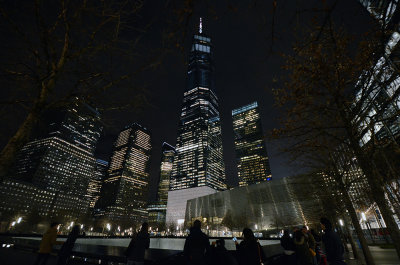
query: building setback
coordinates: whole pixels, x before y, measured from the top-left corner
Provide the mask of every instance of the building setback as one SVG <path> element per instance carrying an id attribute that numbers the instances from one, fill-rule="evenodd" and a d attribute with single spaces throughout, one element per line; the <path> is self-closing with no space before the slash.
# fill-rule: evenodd
<path id="1" fill-rule="evenodd" d="M 168 194 L 168 201 L 166 222 L 170 225 L 175 225 L 183 219 L 186 206 L 186 201 L 199 194 L 205 195 L 220 190 L 226 190 L 225 175 L 225 168 L 223 158 L 222 138 L 218 99 L 216 94 L 214 70 L 213 49 L 211 38 L 203 33 L 201 18 L 200 23 L 199 32 L 194 35 L 188 61 L 187 79 L 178 128 L 178 133 L 176 145 L 176 153 L 173 165 L 170 181 L 170 190 Z M 182 191 L 186 189 L 195 189 L 196 193 L 189 191 Z"/>
<path id="2" fill-rule="evenodd" d="M 263 182 L 271 179 L 271 173 L 267 151 L 264 140 L 260 114 L 257 101 L 239 108 L 232 110 L 233 125 L 235 149 L 237 161 L 239 182 L 239 186 L 245 186 Z"/>
<path id="3" fill-rule="evenodd" d="M 147 219 L 147 200 L 149 177 L 149 165 L 151 149 L 151 137 L 149 131 L 144 127 L 134 122 L 133 124 L 126 127 L 120 132 L 115 143 L 108 171 L 108 175 L 103 184 L 101 194 L 96 206 L 96 215 L 101 216 L 110 221 L 130 222 L 139 223 Z"/>

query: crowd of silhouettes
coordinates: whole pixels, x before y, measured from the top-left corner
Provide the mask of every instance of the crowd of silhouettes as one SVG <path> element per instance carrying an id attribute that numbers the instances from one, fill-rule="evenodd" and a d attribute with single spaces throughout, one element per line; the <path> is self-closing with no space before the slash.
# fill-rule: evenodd
<path id="1" fill-rule="evenodd" d="M 201 229 L 201 222 L 198 220 L 194 221 L 185 242 L 183 250 L 183 261 L 175 264 L 200 265 L 261 265 L 265 264 L 298 265 L 346 265 L 344 258 L 344 247 L 339 237 L 334 230 L 331 222 L 325 218 L 321 218 L 320 222 L 323 233 L 320 234 L 313 229 L 309 230 L 307 226 L 295 227 L 291 231 L 285 230 L 280 240 L 283 251 L 283 255 L 278 255 L 273 259 L 268 260 L 262 247 L 251 229 L 244 228 L 242 234 L 242 241 L 239 243 L 235 237 L 233 239 L 235 243 L 236 251 L 227 251 L 224 239 L 219 239 L 210 243 L 210 239 Z M 46 233 L 43 235 L 39 250 L 34 265 L 42 265 L 46 264 L 54 245 L 62 245 L 58 253 L 57 265 L 64 265 L 68 264 L 75 242 L 80 234 L 80 230 L 79 226 L 74 226 L 68 236 L 65 242 L 57 241 L 57 231 L 58 223 L 52 223 Z M 149 227 L 148 223 L 143 223 L 139 232 L 133 234 L 128 247 L 125 252 L 128 265 L 141 265 L 145 264 L 145 254 L 150 245 Z"/>

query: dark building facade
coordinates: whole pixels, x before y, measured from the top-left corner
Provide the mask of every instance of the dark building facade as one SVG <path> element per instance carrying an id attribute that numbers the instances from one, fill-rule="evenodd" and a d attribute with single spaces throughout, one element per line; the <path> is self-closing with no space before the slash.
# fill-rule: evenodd
<path id="1" fill-rule="evenodd" d="M 189 58 L 186 84 L 178 129 L 178 134 L 176 146 L 176 154 L 173 166 L 170 183 L 170 190 L 177 190 L 203 186 L 207 186 L 217 190 L 222 190 L 226 189 L 225 178 L 225 168 L 223 160 L 222 140 L 218 99 L 216 93 L 214 72 L 213 49 L 210 37 L 204 34 L 199 29 L 199 33 L 194 35 Z"/>
<path id="2" fill-rule="evenodd" d="M 88 210 L 89 202 L 86 196 L 89 183 L 94 171 L 95 165 L 94 151 L 102 129 L 99 113 L 87 104 L 73 100 L 67 110 L 56 111 L 57 121 L 54 121 L 47 129 L 46 136 L 30 142 L 22 148 L 17 156 L 12 179 L 7 182 L 8 187 L 18 186 L 22 187 L 20 193 L 26 193 L 24 200 L 20 198 L 15 201 L 24 201 L 26 206 L 16 207 L 15 211 L 20 211 L 25 207 L 38 212 L 43 215 L 60 220 L 67 219 L 76 219 Z M 46 211 L 38 210 L 42 206 L 34 201 L 40 201 Z M 10 199 L 18 195 L 9 194 Z"/>
<path id="3" fill-rule="evenodd" d="M 267 151 L 265 144 L 260 114 L 257 101 L 233 110 L 232 112 L 235 148 L 237 160 L 239 182 L 239 186 L 245 186 L 258 183 L 272 179 L 271 178 L 271 173 Z"/>
<path id="4" fill-rule="evenodd" d="M 105 180 L 108 168 L 108 162 L 100 159 L 96 160 L 95 168 L 89 183 L 87 191 L 87 196 L 89 201 L 89 205 L 90 209 L 93 209 L 96 203 L 100 196 L 101 188 L 104 180 Z"/>
<path id="5" fill-rule="evenodd" d="M 74 145 L 88 151 L 92 154 L 94 154 L 103 126 L 101 122 L 101 117 L 99 112 L 88 104 L 75 97 L 67 107 L 52 110 L 48 113 L 45 114 L 45 120 L 50 123 L 46 127 L 49 136 L 55 136 L 69 142 Z"/>
<path id="6" fill-rule="evenodd" d="M 124 128 L 119 134 L 115 143 L 108 171 L 108 175 L 103 184 L 101 194 L 96 206 L 96 215 L 101 216 L 111 221 L 123 221 L 140 223 L 147 219 L 148 215 L 147 208 L 147 201 L 149 177 L 149 167 L 151 148 L 151 139 L 150 132 L 144 127 L 135 123 Z"/>

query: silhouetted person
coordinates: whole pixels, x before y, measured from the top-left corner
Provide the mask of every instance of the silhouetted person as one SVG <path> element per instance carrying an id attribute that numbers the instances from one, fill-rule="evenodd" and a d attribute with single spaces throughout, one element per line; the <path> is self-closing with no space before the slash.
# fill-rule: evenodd
<path id="1" fill-rule="evenodd" d="M 72 250 L 74 246 L 75 242 L 78 237 L 80 233 L 80 227 L 77 225 L 75 225 L 72 229 L 67 238 L 67 239 L 61 248 L 59 252 L 58 257 L 57 265 L 66 265 L 71 255 Z"/>
<path id="2" fill-rule="evenodd" d="M 237 261 L 236 260 L 232 255 L 225 247 L 225 243 L 224 239 L 218 239 L 211 247 L 211 254 L 210 258 L 211 258 L 210 264 L 215 265 L 237 265 Z"/>
<path id="3" fill-rule="evenodd" d="M 317 263 L 316 254 L 316 241 L 314 237 L 311 232 L 310 232 L 306 226 L 303 226 L 301 230 L 305 236 L 306 239 L 308 244 L 309 248 L 313 250 L 314 255 L 312 255 L 314 265 L 315 264 L 319 264 Z"/>
<path id="4" fill-rule="evenodd" d="M 288 230 L 285 230 L 283 235 L 281 239 L 280 238 L 280 243 L 282 247 L 284 250 L 284 255 L 282 260 L 283 264 L 287 264 L 287 265 L 296 263 L 295 248 L 294 240 L 290 235 Z"/>
<path id="5" fill-rule="evenodd" d="M 321 226 L 324 231 L 324 233 L 322 236 L 322 241 L 325 251 L 329 265 L 346 265 L 345 261 L 344 260 L 344 248 L 342 243 L 339 237 L 333 230 L 332 223 L 326 218 L 322 217 L 320 220 Z"/>
<path id="6" fill-rule="evenodd" d="M 315 253 L 316 251 L 316 256 L 317 264 L 320 264 L 321 262 L 320 250 L 321 248 L 321 236 L 313 229 L 310 230 L 310 231 L 314 238 L 316 243 L 316 248 Z"/>
<path id="7" fill-rule="evenodd" d="M 243 233 L 243 241 L 238 244 L 237 241 L 235 243 L 238 254 L 239 259 L 239 263 L 243 265 L 259 265 L 264 262 L 265 262 L 266 258 L 262 248 L 254 236 L 254 234 L 252 230 L 248 228 L 244 228 Z"/>
<path id="8" fill-rule="evenodd" d="M 51 223 L 50 227 L 43 236 L 40 245 L 37 258 L 34 264 L 35 265 L 45 265 L 52 250 L 53 246 L 57 244 L 60 245 L 64 242 L 56 241 L 57 237 L 57 226 L 60 224 L 56 222 L 52 222 L 54 223 Z"/>
<path id="9" fill-rule="evenodd" d="M 199 220 L 195 220 L 192 227 L 191 227 L 189 236 L 186 239 L 184 247 L 184 255 L 189 265 L 190 264 L 206 264 L 206 260 L 205 256 L 210 252 L 210 246 L 208 236 L 204 234 L 201 230 L 201 223 Z"/>
<path id="10" fill-rule="evenodd" d="M 306 226 L 303 226 L 301 230 L 305 236 L 308 244 L 310 248 L 314 250 L 315 251 L 316 246 L 316 242 L 314 237 L 310 231 L 308 230 Z"/>
<path id="11" fill-rule="evenodd" d="M 144 260 L 145 250 L 149 248 L 150 243 L 150 239 L 148 231 L 148 222 L 147 224 L 146 222 L 142 224 L 141 229 L 138 234 L 134 234 L 130 243 L 127 249 L 126 254 L 128 262 L 126 263 L 129 265 L 142 265 L 144 264 Z"/>
<path id="12" fill-rule="evenodd" d="M 296 257 L 298 264 L 299 265 L 313 265 L 313 257 L 310 251 L 310 248 L 307 242 L 307 239 L 305 235 L 301 230 L 297 230 L 294 234 L 294 241 L 295 247 Z"/>

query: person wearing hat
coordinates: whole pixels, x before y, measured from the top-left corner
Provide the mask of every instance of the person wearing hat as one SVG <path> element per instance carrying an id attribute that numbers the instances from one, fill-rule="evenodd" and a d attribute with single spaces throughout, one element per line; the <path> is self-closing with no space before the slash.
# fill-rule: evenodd
<path id="1" fill-rule="evenodd" d="M 45 265 L 54 245 L 62 245 L 63 243 L 64 242 L 57 241 L 57 228 L 59 224 L 60 223 L 54 222 L 52 223 L 51 223 L 50 227 L 43 236 L 40 245 L 37 258 L 34 264 L 35 265 Z"/>
<path id="2" fill-rule="evenodd" d="M 322 242 L 325 249 L 325 251 L 329 265 L 346 265 L 345 261 L 344 260 L 344 248 L 342 243 L 338 235 L 333 231 L 333 227 L 331 222 L 326 218 L 322 217 L 320 220 L 321 226 L 324 231 L 324 233 L 322 236 Z"/>

